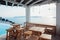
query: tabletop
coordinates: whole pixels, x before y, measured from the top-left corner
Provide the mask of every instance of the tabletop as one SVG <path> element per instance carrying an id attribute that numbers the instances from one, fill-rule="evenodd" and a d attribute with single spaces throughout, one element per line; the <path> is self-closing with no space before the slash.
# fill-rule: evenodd
<path id="1" fill-rule="evenodd" d="M 34 31 L 40 32 L 44 33 L 45 29 L 44 27 L 33 27 L 29 28 L 29 30 Z"/>

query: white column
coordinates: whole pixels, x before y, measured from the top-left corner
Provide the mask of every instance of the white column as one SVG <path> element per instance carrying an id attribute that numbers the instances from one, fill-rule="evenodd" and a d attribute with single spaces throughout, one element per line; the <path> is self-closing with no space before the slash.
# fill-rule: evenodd
<path id="1" fill-rule="evenodd" d="M 29 22 L 30 14 L 30 7 L 26 6 L 26 22 Z"/>
<path id="2" fill-rule="evenodd" d="M 60 36 L 60 3 L 57 3 L 56 6 L 56 27 L 57 25 L 56 29 L 58 35 L 59 34 Z"/>

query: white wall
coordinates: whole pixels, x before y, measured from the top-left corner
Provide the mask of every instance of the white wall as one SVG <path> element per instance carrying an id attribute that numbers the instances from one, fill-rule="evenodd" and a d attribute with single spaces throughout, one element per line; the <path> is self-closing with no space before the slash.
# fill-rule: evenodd
<path id="1" fill-rule="evenodd" d="M 56 9 L 56 26 L 57 24 L 56 30 L 57 34 L 59 34 L 60 36 L 60 3 L 57 3 L 56 6 L 57 6 Z"/>

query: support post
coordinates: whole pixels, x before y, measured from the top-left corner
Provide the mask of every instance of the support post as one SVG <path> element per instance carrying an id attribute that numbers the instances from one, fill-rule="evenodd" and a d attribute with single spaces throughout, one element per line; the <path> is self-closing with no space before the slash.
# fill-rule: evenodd
<path id="1" fill-rule="evenodd" d="M 26 22 L 29 22 L 30 16 L 30 7 L 28 6 L 26 6 Z"/>
<path id="2" fill-rule="evenodd" d="M 60 34 L 60 1 L 58 1 L 56 5 L 56 26 L 57 26 L 56 28 L 56 32 L 59 36 Z"/>

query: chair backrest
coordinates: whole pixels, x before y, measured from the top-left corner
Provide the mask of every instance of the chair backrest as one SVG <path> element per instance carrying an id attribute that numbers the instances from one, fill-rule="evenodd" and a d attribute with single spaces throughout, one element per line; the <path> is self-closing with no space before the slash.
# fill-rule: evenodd
<path id="1" fill-rule="evenodd" d="M 19 28 L 20 28 L 20 24 L 14 24 L 12 25 L 14 29 Z"/>
<path id="2" fill-rule="evenodd" d="M 7 35 L 10 36 L 14 34 L 14 31 L 12 29 L 8 29 L 7 31 Z"/>

